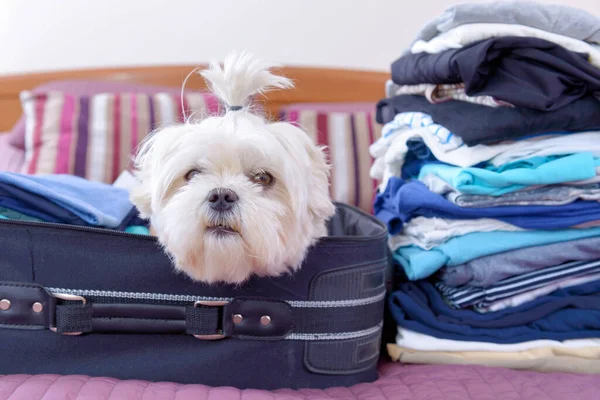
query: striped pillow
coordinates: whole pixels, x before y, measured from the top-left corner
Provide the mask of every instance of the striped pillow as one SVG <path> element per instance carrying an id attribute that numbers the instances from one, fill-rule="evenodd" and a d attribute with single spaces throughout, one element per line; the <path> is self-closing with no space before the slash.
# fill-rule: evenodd
<path id="1" fill-rule="evenodd" d="M 369 213 L 372 213 L 372 205 L 378 184 L 369 175 L 370 168 L 373 161 L 369 153 L 369 146 L 381 135 L 381 128 L 375 121 L 374 105 L 361 105 L 349 104 L 315 105 L 303 105 L 287 107 L 281 114 L 283 120 L 296 124 L 306 131 L 317 144 L 327 146 L 329 160 L 332 165 L 331 178 L 331 197 L 336 201 L 356 206 Z M 349 111 L 339 111 L 345 109 Z"/>
<path id="2" fill-rule="evenodd" d="M 182 108 L 179 95 L 160 93 L 151 95 L 143 93 L 105 93 L 88 96 L 77 96 L 59 92 L 34 93 L 22 92 L 21 97 L 25 118 L 25 161 L 22 172 L 32 174 L 70 174 L 101 182 L 112 183 L 122 171 L 128 168 L 132 154 L 142 139 L 155 128 L 176 122 L 182 122 Z M 218 102 L 214 96 L 206 93 L 192 93 L 184 96 L 184 105 L 187 115 L 218 112 Z"/>

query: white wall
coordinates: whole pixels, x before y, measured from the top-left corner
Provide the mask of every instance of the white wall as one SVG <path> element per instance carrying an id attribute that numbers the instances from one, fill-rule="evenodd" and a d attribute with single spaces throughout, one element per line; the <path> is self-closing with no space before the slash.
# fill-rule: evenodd
<path id="1" fill-rule="evenodd" d="M 346 67 L 387 70 L 390 63 L 410 41 L 415 32 L 428 20 L 456 1 L 448 0 L 0 0 L 0 74 L 37 71 L 110 66 L 173 64 L 198 64 L 214 58 L 221 58 L 232 49 L 247 49 L 263 57 L 285 64 Z M 569 0 L 568 4 L 582 8 L 600 16 L 600 0 Z"/>

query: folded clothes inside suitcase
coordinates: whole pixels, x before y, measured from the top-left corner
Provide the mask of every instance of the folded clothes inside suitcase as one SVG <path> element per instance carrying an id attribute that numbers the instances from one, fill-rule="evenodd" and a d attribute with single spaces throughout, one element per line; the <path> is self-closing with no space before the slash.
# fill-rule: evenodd
<path id="1" fill-rule="evenodd" d="M 175 382 L 262 389 L 346 386 L 375 379 L 382 327 L 387 263 L 386 229 L 378 220 L 350 206 L 337 204 L 337 213 L 329 224 L 329 235 L 311 249 L 303 266 L 297 273 L 276 278 L 254 278 L 242 286 L 200 284 L 176 272 L 153 237 L 95 228 L 28 221 L 0 220 L 0 374 L 19 373 L 82 374 L 126 379 L 165 380 Z"/>

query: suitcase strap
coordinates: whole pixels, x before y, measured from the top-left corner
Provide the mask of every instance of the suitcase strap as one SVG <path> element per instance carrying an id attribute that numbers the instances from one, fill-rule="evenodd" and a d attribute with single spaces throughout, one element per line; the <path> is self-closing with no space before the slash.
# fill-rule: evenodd
<path id="1" fill-rule="evenodd" d="M 87 291 L 73 291 L 59 292 L 47 289 L 39 285 L 10 282 L 0 282 L 0 328 L 21 329 L 49 329 L 57 333 L 72 335 L 100 333 L 188 334 L 204 340 L 222 339 L 227 337 L 258 340 L 337 340 L 352 339 L 376 334 L 382 329 L 384 292 L 370 298 L 341 301 L 288 301 L 259 297 L 237 297 L 229 299 L 196 298 L 192 301 L 186 301 L 187 296 L 173 296 L 184 301 L 136 299 L 134 295 L 127 298 L 80 295 Z"/>

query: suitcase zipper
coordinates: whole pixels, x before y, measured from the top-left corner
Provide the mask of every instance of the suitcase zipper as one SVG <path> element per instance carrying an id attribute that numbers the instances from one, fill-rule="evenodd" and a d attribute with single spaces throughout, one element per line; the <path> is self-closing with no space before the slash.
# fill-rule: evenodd
<path id="1" fill-rule="evenodd" d="M 156 241 L 155 237 L 150 235 L 145 235 L 132 233 L 109 229 L 75 225 L 61 223 L 26 221 L 7 219 L 0 219 L 0 224 L 4 224 L 35 227 L 45 227 L 69 230 L 74 231 L 95 232 L 114 236 L 131 237 Z"/>
<path id="2" fill-rule="evenodd" d="M 156 241 L 156 237 L 149 235 L 136 234 L 110 229 L 75 225 L 60 223 L 45 222 L 25 221 L 9 219 L 0 219 L 0 224 L 10 224 L 23 226 L 40 227 L 50 227 L 75 231 L 94 232 L 116 236 L 127 237 Z M 341 240 L 356 243 L 365 242 L 387 238 L 387 233 L 385 232 L 377 236 L 372 237 L 354 236 L 329 236 L 321 238 L 320 241 L 334 243 Z"/>

